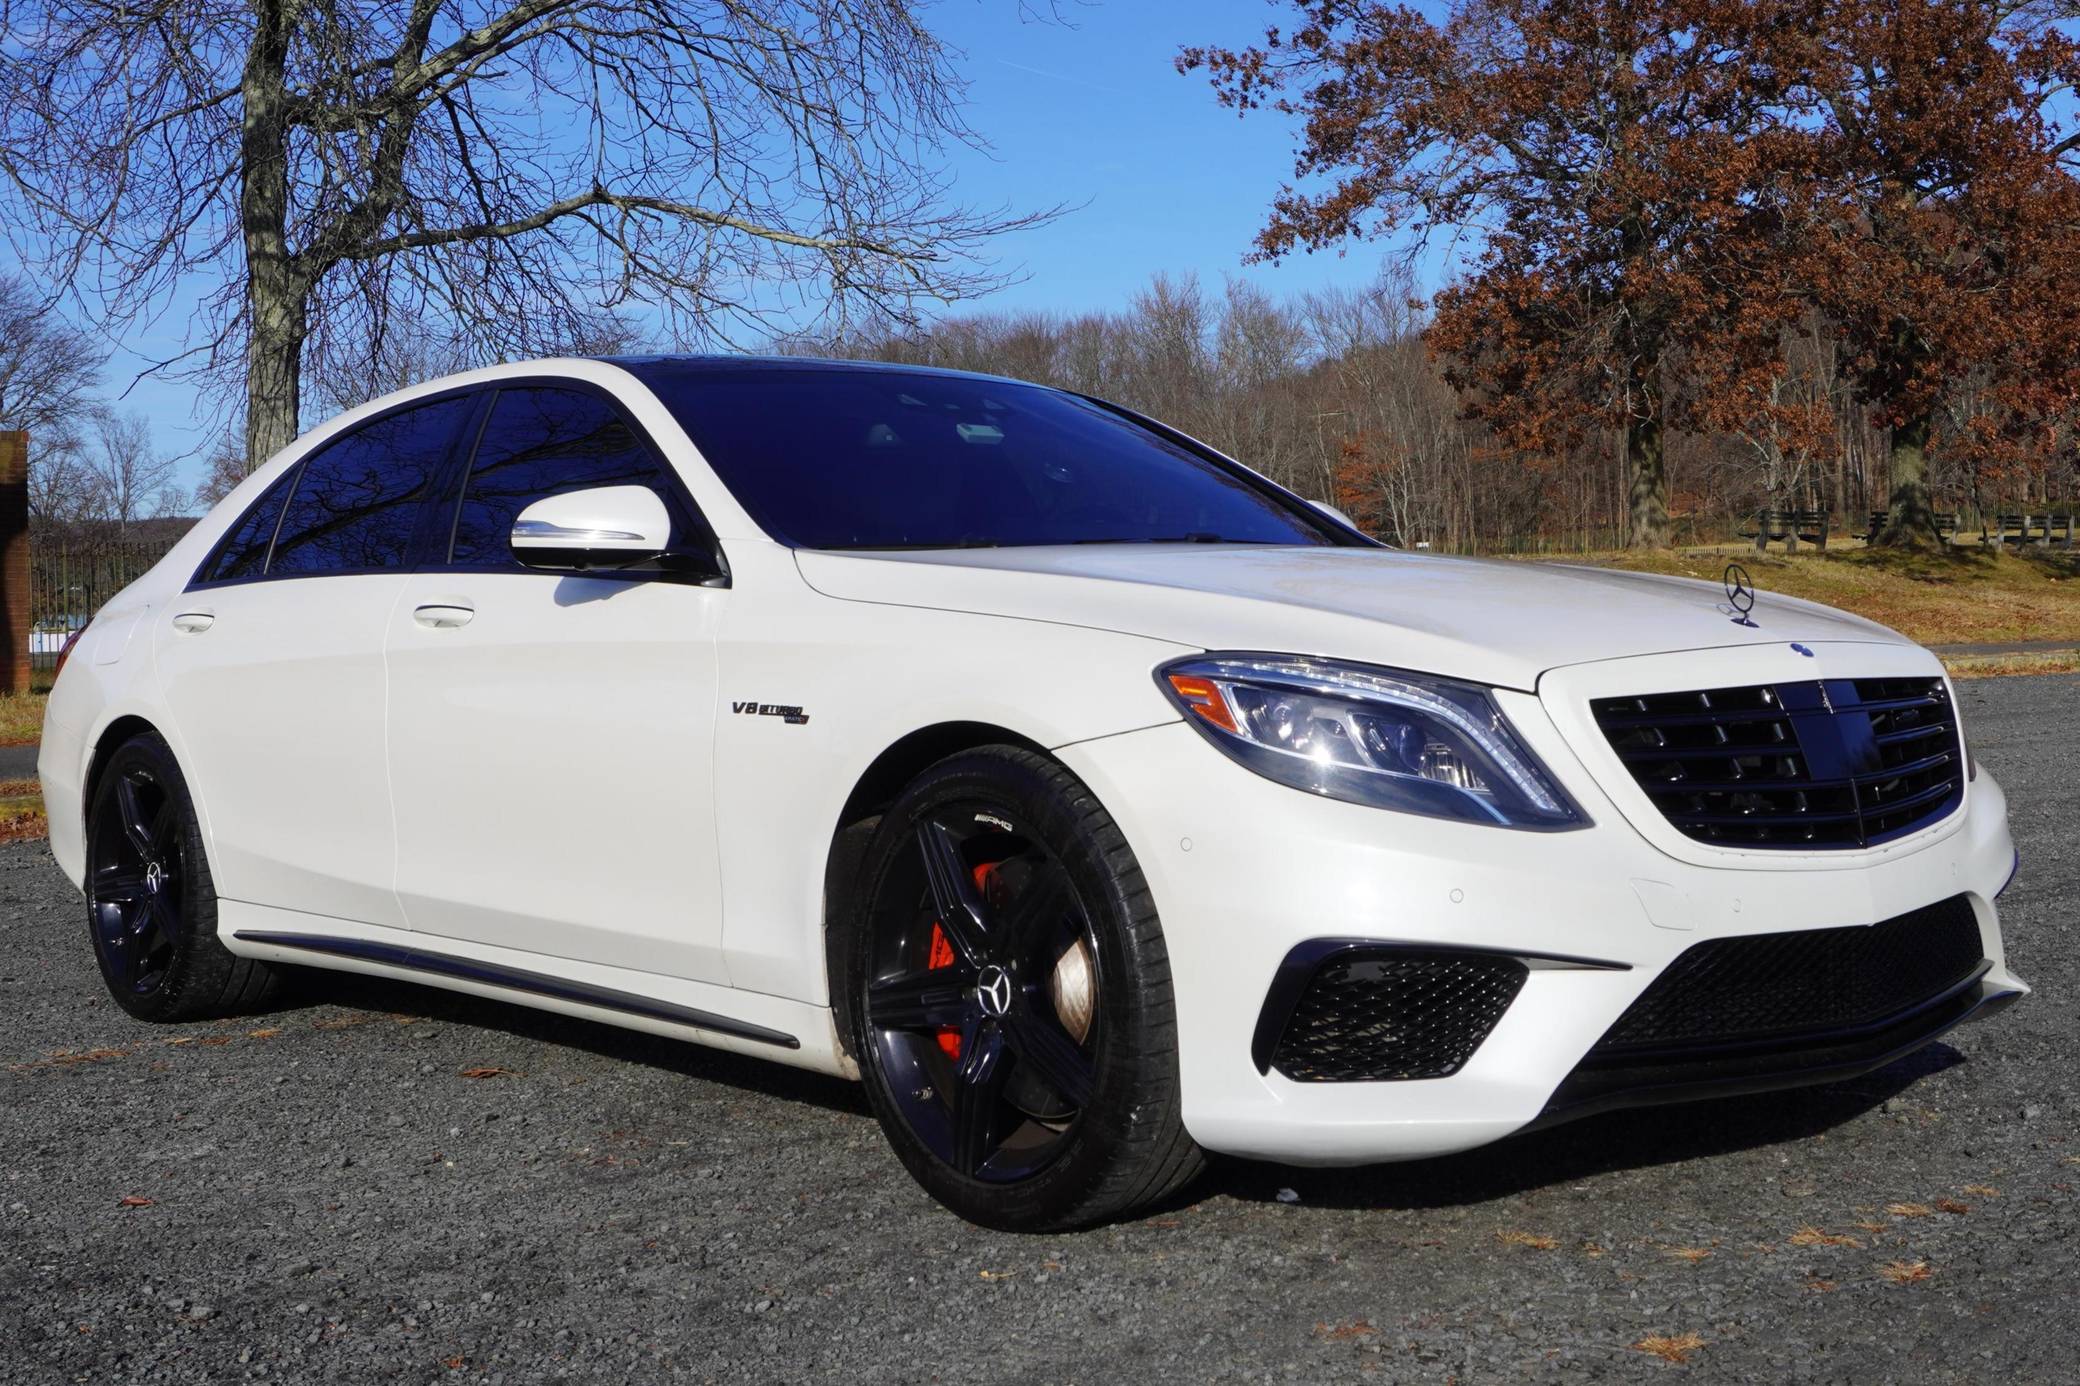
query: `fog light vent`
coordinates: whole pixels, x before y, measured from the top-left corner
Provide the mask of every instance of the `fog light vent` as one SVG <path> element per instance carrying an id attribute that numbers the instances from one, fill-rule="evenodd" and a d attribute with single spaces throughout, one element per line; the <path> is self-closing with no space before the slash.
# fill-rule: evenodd
<path id="1" fill-rule="evenodd" d="M 1507 955 L 1345 943 L 1308 958 L 1305 945 L 1289 957 L 1267 1000 L 1257 1031 L 1256 1058 L 1260 1069 L 1273 1068 L 1291 1080 L 1307 1082 L 1397 1081 L 1440 1078 L 1456 1073 L 1479 1047 L 1514 1000 L 1528 974 L 1524 962 Z"/>

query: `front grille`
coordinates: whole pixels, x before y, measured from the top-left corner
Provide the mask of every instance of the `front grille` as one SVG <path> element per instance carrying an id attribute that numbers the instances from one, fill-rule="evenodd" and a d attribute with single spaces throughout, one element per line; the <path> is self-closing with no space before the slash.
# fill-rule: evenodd
<path id="1" fill-rule="evenodd" d="M 1523 985 L 1528 970 L 1520 960 L 1502 955 L 1360 947 L 1334 953 L 1312 970 L 1286 1016 L 1269 1064 L 1290 1079 L 1311 1082 L 1384 1081 L 1447 1077 L 1463 1066 L 1499 1020 Z M 1286 1002 L 1275 987 L 1266 1016 L 1275 1026 Z"/>
<path id="2" fill-rule="evenodd" d="M 1770 1044 L 1877 1025 L 1945 994 L 1977 973 L 1983 961 L 1980 931 L 1970 901 L 1960 896 L 1872 925 L 1809 930 L 1708 940 L 1686 950 L 1641 994 L 1591 1051 L 1591 1060 L 1734 1045 Z"/>
<path id="3" fill-rule="evenodd" d="M 1948 814 L 1960 801 L 1964 776 L 1958 734 L 1944 682 L 1936 677 L 1812 681 L 1602 699 L 1590 704 L 1596 721 L 1627 768 L 1672 825 L 1693 839 L 1724 846 L 1816 850 L 1865 848 L 1912 832 Z"/>

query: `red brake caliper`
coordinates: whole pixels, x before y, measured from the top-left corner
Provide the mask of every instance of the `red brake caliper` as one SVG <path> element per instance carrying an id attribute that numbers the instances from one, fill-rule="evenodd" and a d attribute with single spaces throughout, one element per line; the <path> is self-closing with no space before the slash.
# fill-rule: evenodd
<path id="1" fill-rule="evenodd" d="M 935 921 L 931 933 L 927 963 L 928 970 L 937 970 L 952 966 L 956 960 L 956 955 L 939 922 Z M 961 1057 L 962 1041 L 959 1027 L 941 1027 L 936 1034 L 936 1041 L 941 1049 L 949 1058 L 957 1061 Z M 986 863 L 973 868 L 973 875 L 978 894 L 986 897 L 989 881 L 997 869 L 998 863 Z"/>

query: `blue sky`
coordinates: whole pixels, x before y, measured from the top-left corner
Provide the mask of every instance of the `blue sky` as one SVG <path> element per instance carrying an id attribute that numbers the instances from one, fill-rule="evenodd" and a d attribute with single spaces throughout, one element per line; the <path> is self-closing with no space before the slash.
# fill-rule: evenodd
<path id="1" fill-rule="evenodd" d="M 1022 21 L 1017 0 L 943 0 L 928 12 L 936 32 L 965 55 L 959 64 L 971 83 L 968 120 L 992 148 L 953 153 L 954 197 L 972 207 L 1069 205 L 1075 209 L 1049 225 L 1006 236 L 997 245 L 998 266 L 1023 278 L 971 308 L 1078 310 L 1118 308 L 1156 272 L 1195 273 L 1214 290 L 1226 275 L 1242 275 L 1279 294 L 1371 279 L 1381 256 L 1377 245 L 1295 258 L 1275 267 L 1242 264 L 1275 191 L 1291 171 L 1294 130 L 1280 116 L 1259 112 L 1244 120 L 1217 106 L 1203 76 L 1179 76 L 1173 66 L 1179 46 L 1189 43 L 1245 44 L 1260 37 L 1267 22 L 1291 16 L 1262 0 L 1061 0 L 1063 24 Z M 198 453 L 209 443 L 192 384 L 154 378 L 129 385 L 151 356 L 177 351 L 190 305 L 184 293 L 155 324 L 137 330 L 109 362 L 106 381 L 111 396 L 130 386 L 121 406 L 147 412 L 163 450 Z M 199 479 L 200 461 L 191 457 L 183 468 L 186 485 Z"/>

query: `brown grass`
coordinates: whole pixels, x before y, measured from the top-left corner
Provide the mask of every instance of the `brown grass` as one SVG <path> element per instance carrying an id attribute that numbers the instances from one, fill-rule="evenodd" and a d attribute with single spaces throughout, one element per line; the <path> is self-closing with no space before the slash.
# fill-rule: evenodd
<path id="1" fill-rule="evenodd" d="M 43 838 L 49 835 L 39 783 L 32 779 L 0 780 L 0 843 Z"/>
<path id="2" fill-rule="evenodd" d="M 1946 644 L 2068 640 L 2080 647 L 2080 551 L 2053 550 L 2023 554 L 1964 549 L 1912 554 L 1858 548 L 1792 556 L 1728 547 L 1651 553 L 1609 553 L 1565 561 L 1719 581 L 1728 562 L 1740 562 L 1762 589 L 1833 605 L 1891 627 L 1923 644 Z"/>
<path id="3" fill-rule="evenodd" d="M 0 746 L 33 744 L 40 739 L 47 694 L 41 691 L 24 693 L 0 693 Z"/>

